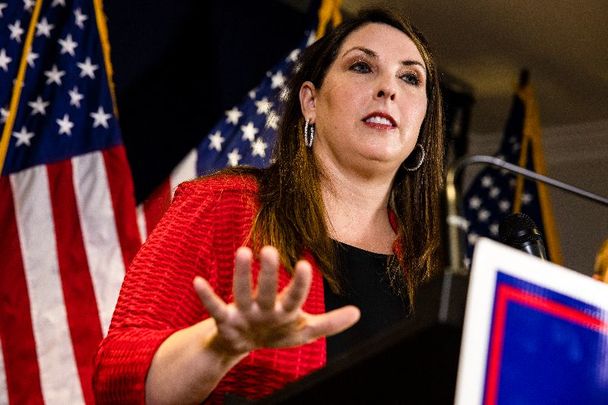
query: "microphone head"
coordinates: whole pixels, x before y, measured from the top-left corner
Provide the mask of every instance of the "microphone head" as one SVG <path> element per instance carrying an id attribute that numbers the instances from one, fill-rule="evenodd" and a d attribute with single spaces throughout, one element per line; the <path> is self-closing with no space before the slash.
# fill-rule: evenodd
<path id="1" fill-rule="evenodd" d="M 538 240 L 542 238 L 534 221 L 528 216 L 522 213 L 512 213 L 503 218 L 503 219 L 499 226 L 499 238 L 501 242 L 511 246 L 516 245 L 520 245 L 529 242 Z"/>
<path id="2" fill-rule="evenodd" d="M 513 213 L 506 216 L 499 225 L 499 238 L 501 242 L 517 249 L 525 251 L 546 260 L 546 254 L 542 237 L 534 221 L 528 215 L 521 213 Z"/>

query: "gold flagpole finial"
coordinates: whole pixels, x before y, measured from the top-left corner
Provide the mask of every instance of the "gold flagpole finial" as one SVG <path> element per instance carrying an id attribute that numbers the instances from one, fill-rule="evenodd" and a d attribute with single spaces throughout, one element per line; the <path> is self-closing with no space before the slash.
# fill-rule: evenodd
<path id="1" fill-rule="evenodd" d="M 322 2 L 318 12 L 318 21 L 319 21 L 316 33 L 316 39 L 321 38 L 325 34 L 327 25 L 331 22 L 333 27 L 339 25 L 342 21 L 342 16 L 340 10 L 340 8 L 343 0 L 322 0 Z"/>

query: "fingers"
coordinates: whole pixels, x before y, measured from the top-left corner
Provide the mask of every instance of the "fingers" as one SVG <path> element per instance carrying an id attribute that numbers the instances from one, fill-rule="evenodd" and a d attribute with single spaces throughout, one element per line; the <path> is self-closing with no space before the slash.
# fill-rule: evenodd
<path id="1" fill-rule="evenodd" d="M 270 341 L 268 347 L 290 347 L 308 343 L 324 336 L 330 336 L 341 332 L 355 324 L 360 319 L 360 311 L 356 306 L 349 305 L 327 313 L 318 315 L 306 314 L 301 318 L 299 322 L 301 326 L 293 329 L 288 333 L 283 334 L 272 341 Z"/>
<path id="2" fill-rule="evenodd" d="M 258 277 L 258 281 L 256 301 L 262 310 L 269 310 L 274 309 L 277 292 L 277 278 L 279 263 L 279 254 L 275 247 L 265 246 L 260 250 L 260 272 Z"/>
<path id="3" fill-rule="evenodd" d="M 206 280 L 198 276 L 194 278 L 193 284 L 194 288 L 202 303 L 209 313 L 218 323 L 226 320 L 228 313 L 227 306 L 223 300 L 215 294 L 213 290 Z"/>
<path id="4" fill-rule="evenodd" d="M 278 252 L 274 247 L 266 246 L 260 252 L 260 269 L 256 292 L 252 292 L 251 270 L 253 259 L 252 251 L 248 248 L 241 248 L 236 251 L 233 288 L 234 304 L 226 304 L 213 290 L 207 281 L 200 277 L 195 277 L 193 282 L 194 288 L 204 306 L 217 323 L 223 323 L 224 333 L 235 333 L 254 347 L 284 347 L 297 345 L 312 341 L 320 337 L 334 335 L 350 327 L 360 319 L 360 310 L 353 306 L 347 306 L 324 314 L 316 315 L 308 314 L 301 309 L 308 295 L 312 280 L 312 265 L 303 259 L 296 264 L 294 274 L 289 284 L 278 297 L 280 305 L 276 305 L 277 299 L 278 270 L 280 261 Z"/>
<path id="5" fill-rule="evenodd" d="M 360 318 L 360 311 L 356 306 L 348 305 L 321 315 L 312 316 L 309 322 L 309 329 L 307 332 L 310 340 L 323 336 L 329 336 L 337 334 L 354 325 Z"/>
<path id="6" fill-rule="evenodd" d="M 236 306 L 243 311 L 247 311 L 253 303 L 252 294 L 251 267 L 253 256 L 250 248 L 242 247 L 236 251 L 235 265 L 235 269 L 233 285 L 233 293 Z"/>
<path id="7" fill-rule="evenodd" d="M 286 312 L 290 312 L 302 306 L 308 294 L 312 278 L 312 269 L 310 264 L 306 261 L 299 261 L 296 265 L 293 278 L 287 287 L 283 291 L 281 294 L 281 301 L 283 308 Z"/>

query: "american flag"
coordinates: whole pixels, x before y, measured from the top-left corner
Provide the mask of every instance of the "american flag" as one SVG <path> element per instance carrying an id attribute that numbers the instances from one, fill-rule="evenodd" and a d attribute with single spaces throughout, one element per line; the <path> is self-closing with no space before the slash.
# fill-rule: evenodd
<path id="1" fill-rule="evenodd" d="M 463 200 L 463 214 L 468 224 L 466 262 L 467 268 L 470 263 L 475 242 L 482 236 L 498 240 L 499 225 L 504 217 L 513 212 L 521 212 L 527 215 L 535 222 L 547 245 L 547 253 L 552 262 L 561 263 L 561 254 L 554 225 L 552 210 L 545 185 L 534 182 L 501 169 L 487 167 L 480 171 L 465 194 Z M 495 156 L 510 163 L 521 166 L 541 174 L 545 174 L 545 166 L 541 143 L 541 130 L 538 110 L 530 84 L 525 82 L 514 96 L 510 114 L 503 135 L 500 147 Z"/>
<path id="2" fill-rule="evenodd" d="M 110 82 L 109 50 L 101 0 L 0 0 L 0 98 L 2 139 L 0 143 L 0 218 L 3 235 L 0 239 L 0 389 L 0 403 L 50 403 L 65 404 L 94 403 L 91 382 L 93 359 L 98 343 L 107 330 L 126 267 L 140 244 L 131 177 L 117 121 Z"/>
<path id="3" fill-rule="evenodd" d="M 182 182 L 227 167 L 242 165 L 265 167 L 270 163 L 272 150 L 276 137 L 283 92 L 287 81 L 296 65 L 300 54 L 314 39 L 314 33 L 308 31 L 300 46 L 293 50 L 273 68 L 267 72 L 259 85 L 249 92 L 242 102 L 226 111 L 213 129 L 204 138 L 197 148 L 193 149 L 172 172 L 169 178 L 138 208 L 139 212 L 138 218 L 142 234 L 149 234 L 167 208 L 177 185 Z"/>

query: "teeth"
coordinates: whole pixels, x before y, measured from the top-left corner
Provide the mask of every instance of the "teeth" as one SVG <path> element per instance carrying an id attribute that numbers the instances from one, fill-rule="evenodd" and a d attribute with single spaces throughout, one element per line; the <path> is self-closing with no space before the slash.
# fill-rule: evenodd
<path id="1" fill-rule="evenodd" d="M 375 116 L 374 116 L 367 119 L 366 118 L 366 122 L 383 125 L 392 126 L 392 123 L 387 119 L 383 117 Z"/>

